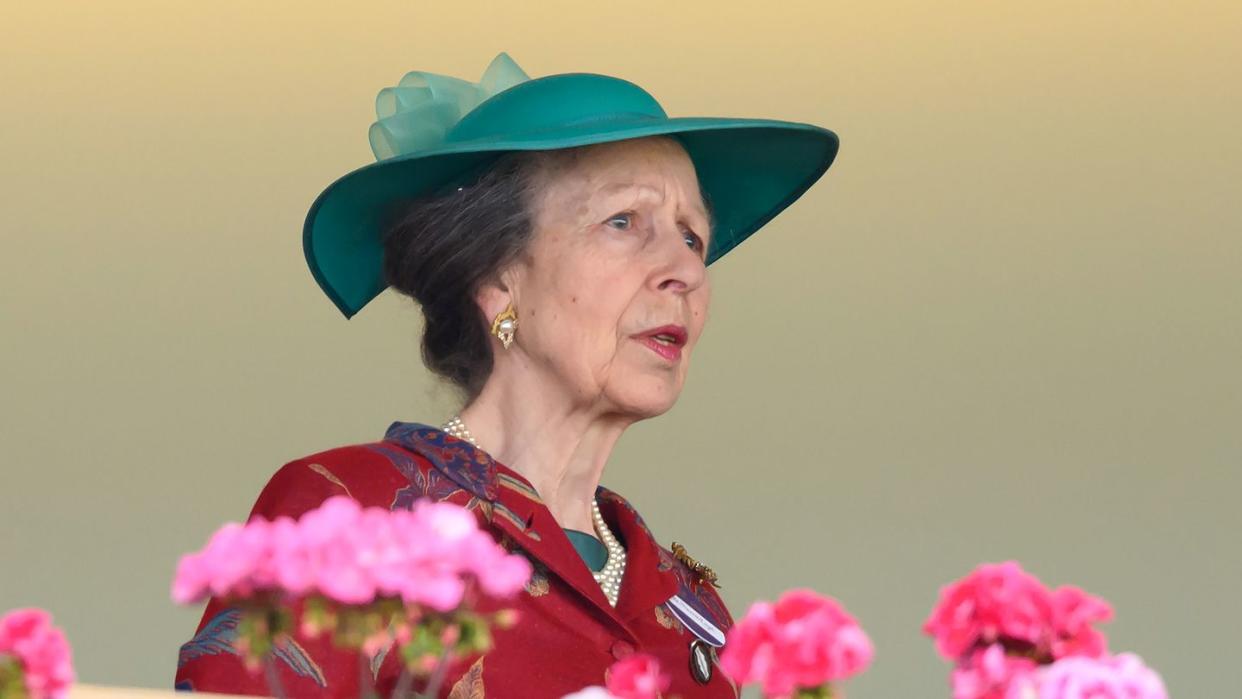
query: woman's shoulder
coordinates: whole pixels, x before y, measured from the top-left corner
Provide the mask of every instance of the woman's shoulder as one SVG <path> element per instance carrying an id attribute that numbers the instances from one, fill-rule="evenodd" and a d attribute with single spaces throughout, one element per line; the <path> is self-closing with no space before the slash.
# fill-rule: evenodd
<path id="1" fill-rule="evenodd" d="M 270 478 L 256 499 L 251 515 L 270 519 L 282 516 L 296 517 L 319 506 L 324 500 L 337 495 L 348 496 L 364 505 L 391 508 L 403 489 L 426 479 L 428 471 L 434 468 L 433 460 L 386 435 L 384 439 L 340 445 L 291 460 L 279 468 Z"/>

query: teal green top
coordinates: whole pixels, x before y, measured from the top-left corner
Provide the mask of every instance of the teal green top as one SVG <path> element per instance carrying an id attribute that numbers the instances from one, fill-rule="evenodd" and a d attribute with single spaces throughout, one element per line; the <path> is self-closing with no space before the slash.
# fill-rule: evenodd
<path id="1" fill-rule="evenodd" d="M 604 544 L 592 534 L 571 529 L 563 529 L 576 550 L 588 567 L 594 572 L 602 571 L 607 560 L 607 550 Z"/>

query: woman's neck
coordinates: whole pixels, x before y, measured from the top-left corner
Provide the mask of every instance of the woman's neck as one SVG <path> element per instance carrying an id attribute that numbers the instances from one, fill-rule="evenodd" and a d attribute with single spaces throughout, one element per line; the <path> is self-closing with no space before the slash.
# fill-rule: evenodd
<path id="1" fill-rule="evenodd" d="M 523 476 L 532 484 L 561 527 L 593 532 L 591 503 L 612 449 L 631 420 L 581 407 L 571 407 L 564 396 L 556 395 L 531 375 L 536 372 L 516 372 L 512 377 L 493 376 L 477 399 L 462 411 L 461 417 L 480 446 L 494 458 Z"/>

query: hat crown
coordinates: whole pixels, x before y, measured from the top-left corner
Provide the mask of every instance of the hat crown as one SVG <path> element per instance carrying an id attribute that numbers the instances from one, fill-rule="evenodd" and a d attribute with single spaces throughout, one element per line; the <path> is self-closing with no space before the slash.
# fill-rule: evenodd
<path id="1" fill-rule="evenodd" d="M 623 119 L 666 119 L 667 115 L 655 98 L 634 83 L 615 77 L 589 73 L 569 73 L 543 77 L 520 83 L 491 97 L 466 114 L 445 136 L 448 143 L 494 139 L 510 139 L 516 134 L 536 134 L 540 131 L 559 129 L 576 125 Z"/>

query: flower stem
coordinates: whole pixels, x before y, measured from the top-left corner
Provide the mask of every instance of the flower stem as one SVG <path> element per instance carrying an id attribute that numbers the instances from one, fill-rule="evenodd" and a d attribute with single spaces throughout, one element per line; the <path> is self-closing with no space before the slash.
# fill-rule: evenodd
<path id="1" fill-rule="evenodd" d="M 429 680 L 424 696 L 430 699 L 437 699 L 439 689 L 446 677 L 448 669 L 450 654 L 447 648 L 440 657 L 438 663 Z"/>
<path id="2" fill-rule="evenodd" d="M 409 694 L 413 681 L 413 676 L 408 669 L 403 669 L 394 688 L 391 699 L 405 699 Z"/>
<path id="3" fill-rule="evenodd" d="M 264 664 L 266 681 L 270 692 L 278 699 L 287 699 L 287 695 L 283 686 L 276 663 L 276 657 L 274 653 L 268 653 Z"/>
<path id="4" fill-rule="evenodd" d="M 370 669 L 370 662 L 365 653 L 359 652 L 358 654 L 359 664 L 359 679 L 358 688 L 359 696 L 368 699 L 377 699 L 378 695 L 373 679 L 373 675 Z"/>

